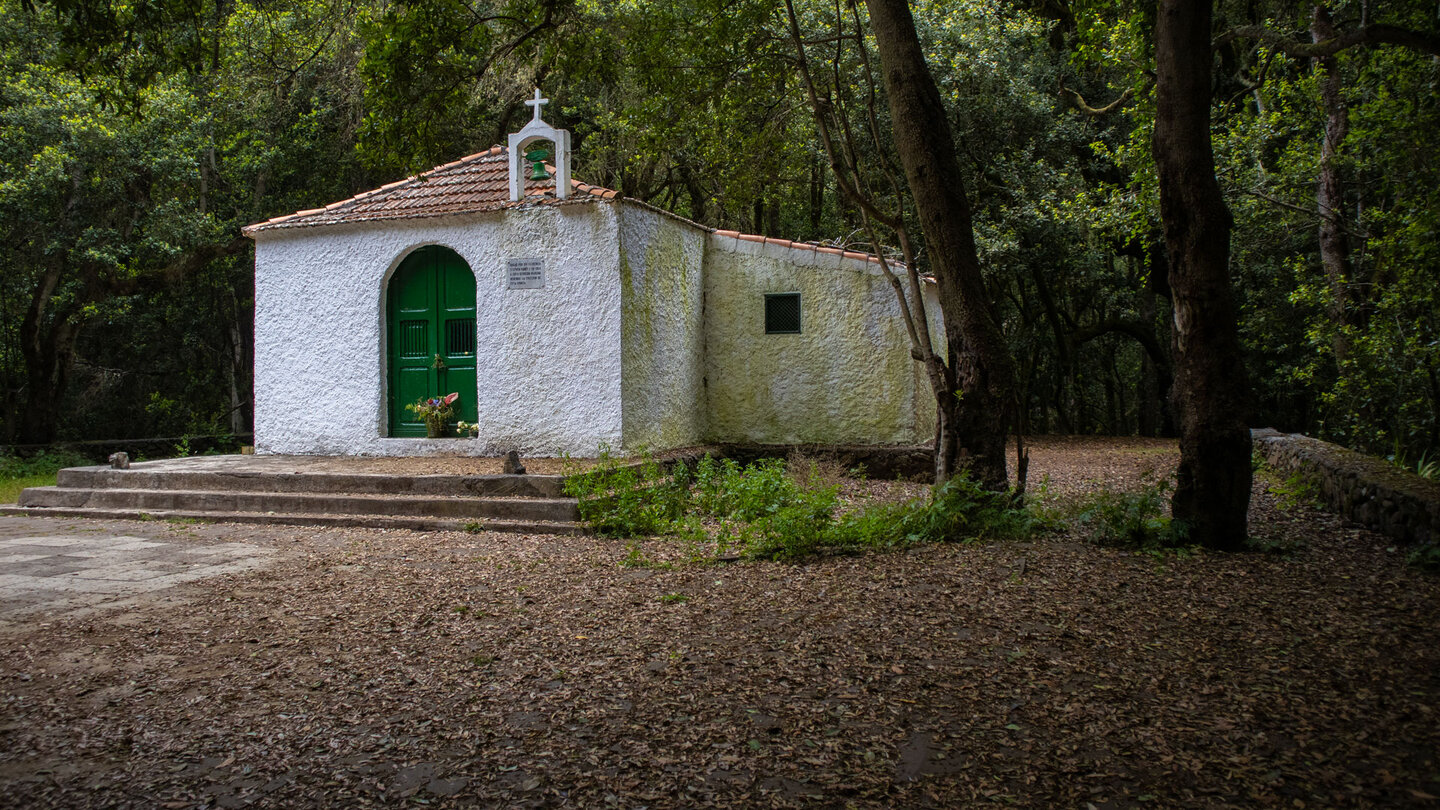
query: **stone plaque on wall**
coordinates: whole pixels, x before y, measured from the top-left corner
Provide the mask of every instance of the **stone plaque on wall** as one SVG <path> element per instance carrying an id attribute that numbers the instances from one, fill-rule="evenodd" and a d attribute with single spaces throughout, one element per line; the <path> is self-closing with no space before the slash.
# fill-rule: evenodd
<path id="1" fill-rule="evenodd" d="M 539 289 L 545 287 L 545 273 L 544 260 L 537 258 L 506 258 L 507 288 L 512 290 L 521 289 Z"/>

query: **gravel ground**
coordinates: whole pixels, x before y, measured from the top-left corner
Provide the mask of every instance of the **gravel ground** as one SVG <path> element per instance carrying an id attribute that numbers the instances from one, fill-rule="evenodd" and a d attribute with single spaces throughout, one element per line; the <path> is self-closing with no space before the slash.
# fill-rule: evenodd
<path id="1" fill-rule="evenodd" d="M 1300 505 L 1282 503 L 1257 482 L 1251 533 L 1287 554 L 1149 556 L 1088 545 L 1063 532 L 1026 542 L 945 546 L 800 564 L 688 565 L 677 543 L 652 540 L 641 546 L 658 567 L 624 568 L 625 542 L 520 535 L 170 526 L 171 537 L 209 543 L 227 531 L 279 550 L 270 569 L 175 587 L 164 600 L 87 618 L 45 617 L 3 632 L 0 807 L 506 806 L 511 807 L 961 807 L 992 803 L 1068 807 L 1431 807 L 1440 791 L 1436 705 L 1440 687 L 1440 580 L 1410 570 L 1386 540 Z M 1056 497 L 1108 486 L 1131 488 L 1174 467 L 1173 442 L 1049 438 L 1035 443 L 1030 478 Z M 913 485 L 849 482 L 851 497 L 902 498 Z"/>

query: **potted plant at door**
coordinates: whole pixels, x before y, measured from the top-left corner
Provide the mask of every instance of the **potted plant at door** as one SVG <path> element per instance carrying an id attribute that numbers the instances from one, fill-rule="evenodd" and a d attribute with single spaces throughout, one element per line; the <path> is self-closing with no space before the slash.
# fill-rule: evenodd
<path id="1" fill-rule="evenodd" d="M 458 397 L 458 392 L 453 392 L 443 397 L 424 398 L 406 406 L 407 410 L 413 411 L 417 418 L 425 422 L 427 430 L 427 438 L 438 438 L 444 436 L 450 420 L 454 414 L 453 406 Z"/>

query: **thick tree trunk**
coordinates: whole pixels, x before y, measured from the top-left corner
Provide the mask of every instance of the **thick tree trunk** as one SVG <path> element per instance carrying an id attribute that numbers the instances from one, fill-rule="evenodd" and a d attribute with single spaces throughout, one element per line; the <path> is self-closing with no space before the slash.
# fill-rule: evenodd
<path id="1" fill-rule="evenodd" d="M 1013 418 L 1014 364 L 984 288 L 973 235 L 971 213 L 944 106 L 921 49 L 906 0 L 865 0 L 880 57 L 896 145 L 925 237 L 945 319 L 946 342 L 960 400 L 954 403 L 940 402 L 942 430 L 937 431 L 936 480 L 943 480 L 964 466 L 985 486 L 1003 489 L 1008 483 L 1005 460 L 1006 434 Z"/>
<path id="2" fill-rule="evenodd" d="M 1338 364 L 1349 356 L 1349 336 L 1345 327 L 1351 325 L 1356 308 L 1351 300 L 1350 289 L 1352 275 L 1351 254 L 1345 226 L 1344 189 L 1337 157 L 1341 144 L 1348 133 L 1348 114 L 1341 95 L 1341 82 L 1337 57 L 1332 55 L 1313 59 L 1320 76 L 1320 85 L 1325 121 L 1316 194 L 1317 211 L 1320 219 L 1319 244 L 1322 265 L 1330 290 L 1330 316 L 1335 329 L 1332 346 Z M 1337 36 L 1329 15 L 1323 6 L 1315 6 L 1311 28 L 1313 42 L 1318 43 Z"/>
<path id="3" fill-rule="evenodd" d="M 1157 101 L 1154 145 L 1174 311 L 1173 340 L 1175 376 L 1172 400 L 1181 428 L 1181 458 L 1172 506 L 1173 517 L 1188 527 L 1190 539 L 1216 549 L 1238 549 L 1245 543 L 1252 471 L 1250 435 L 1247 428 L 1248 394 L 1238 335 L 1236 308 L 1227 271 L 1231 218 L 1215 176 L 1209 124 L 1212 61 L 1211 42 L 1211 0 L 1160 0 L 1156 32 Z"/>

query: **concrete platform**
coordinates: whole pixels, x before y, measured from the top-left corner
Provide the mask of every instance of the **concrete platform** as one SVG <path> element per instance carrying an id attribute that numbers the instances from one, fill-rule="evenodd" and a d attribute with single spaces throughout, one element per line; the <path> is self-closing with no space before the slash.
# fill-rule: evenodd
<path id="1" fill-rule="evenodd" d="M 254 543 L 174 536 L 173 532 L 134 530 L 114 534 L 61 521 L 0 519 L 0 630 L 38 614 L 73 616 L 127 604 L 137 598 L 182 584 L 229 574 L 241 574 L 269 565 L 278 555 L 274 549 Z"/>
<path id="2" fill-rule="evenodd" d="M 300 457 L 231 455 L 194 457 L 133 463 L 130 469 L 118 470 L 105 466 L 71 468 L 60 471 L 57 486 L 26 489 L 15 507 L 0 508 L 0 513 L 109 518 L 168 517 L 212 521 L 447 530 L 483 526 L 489 530 L 579 533 L 577 502 L 562 495 L 563 476 L 556 474 L 503 475 L 483 471 L 500 468 L 498 459 Z M 557 469 L 559 460 L 540 460 Z"/>

